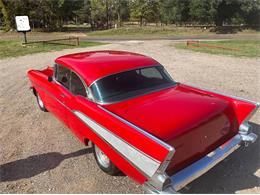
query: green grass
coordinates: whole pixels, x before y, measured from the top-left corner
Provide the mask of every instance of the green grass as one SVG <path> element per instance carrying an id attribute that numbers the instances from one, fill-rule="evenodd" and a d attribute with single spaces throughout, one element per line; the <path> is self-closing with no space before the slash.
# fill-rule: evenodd
<path id="1" fill-rule="evenodd" d="M 225 34 L 231 34 L 246 35 L 244 34 L 258 35 L 259 31 L 248 29 L 234 31 L 233 33 L 228 31 L 226 32 L 223 31 L 222 33 L 214 31 L 213 28 L 209 28 L 205 29 L 200 27 L 179 27 L 168 25 L 170 26 L 144 26 L 142 27 L 134 25 L 132 26 L 128 25 L 130 26 L 125 26 L 120 28 L 114 29 L 102 30 L 89 32 L 85 35 L 92 37 L 112 37 L 110 38 L 116 37 L 125 38 L 123 37 L 130 38 L 128 37 L 139 38 L 159 38 L 175 36 L 191 36 L 204 35 Z"/>
<path id="2" fill-rule="evenodd" d="M 176 35 L 193 35 L 210 34 L 214 34 L 208 31 L 210 30 L 205 30 L 201 28 L 187 28 L 183 27 L 163 26 L 157 26 L 159 27 L 153 26 L 140 27 L 136 26 L 130 26 L 128 27 L 121 27 L 121 28 L 105 30 L 95 31 L 87 33 L 88 36 L 101 37 L 99 36 L 106 37 L 115 37 L 120 36 L 129 37 L 152 37 L 150 38 L 157 37 L 164 37 Z"/>
<path id="3" fill-rule="evenodd" d="M 16 40 L 1 41 L 0 39 L 0 59 L 10 57 L 22 56 L 24 55 L 42 52 L 58 51 L 59 50 L 73 48 L 80 48 L 93 46 L 102 45 L 105 43 L 95 42 L 88 42 L 82 41 L 79 46 L 62 45 L 56 44 L 45 44 L 39 43 L 35 44 L 21 45 L 21 42 Z"/>
<path id="4" fill-rule="evenodd" d="M 233 50 L 229 50 L 218 48 L 198 47 L 187 47 L 186 42 L 184 43 L 177 43 L 172 45 L 175 47 L 181 49 L 187 49 L 192 51 L 199 52 L 214 54 L 227 55 L 238 57 L 247 57 L 251 58 L 256 57 L 260 57 L 260 40 L 226 40 L 224 41 L 200 41 L 200 43 L 203 43 L 213 45 L 226 47 L 231 48 L 239 49 L 239 51 Z"/>

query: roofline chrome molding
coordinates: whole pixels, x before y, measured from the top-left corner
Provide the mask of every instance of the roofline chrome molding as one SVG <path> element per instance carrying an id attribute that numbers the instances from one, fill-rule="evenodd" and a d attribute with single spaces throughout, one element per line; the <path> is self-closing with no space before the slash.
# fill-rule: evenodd
<path id="1" fill-rule="evenodd" d="M 147 187 L 152 191 L 162 191 L 166 189 L 167 188 L 171 187 L 171 182 L 170 178 L 165 172 L 175 152 L 175 151 L 174 147 L 173 147 L 154 136 L 142 129 L 130 122 L 117 115 L 110 111 L 99 105 L 98 107 L 105 111 L 116 118 L 128 125 L 132 127 L 136 130 L 140 132 L 153 140 L 158 143 L 169 151 L 169 152 L 165 159 L 160 165 L 159 167 L 156 171 L 153 176 L 148 179 L 148 181 L 143 185 Z"/>

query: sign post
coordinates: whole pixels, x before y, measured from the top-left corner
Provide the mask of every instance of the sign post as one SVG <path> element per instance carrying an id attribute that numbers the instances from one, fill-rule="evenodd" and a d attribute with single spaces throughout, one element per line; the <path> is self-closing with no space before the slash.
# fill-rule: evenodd
<path id="1" fill-rule="evenodd" d="M 24 44 L 28 43 L 27 42 L 26 32 L 30 31 L 31 30 L 29 22 L 29 20 L 28 16 L 16 16 L 15 18 L 17 30 L 19 32 L 23 32 L 24 36 Z"/>

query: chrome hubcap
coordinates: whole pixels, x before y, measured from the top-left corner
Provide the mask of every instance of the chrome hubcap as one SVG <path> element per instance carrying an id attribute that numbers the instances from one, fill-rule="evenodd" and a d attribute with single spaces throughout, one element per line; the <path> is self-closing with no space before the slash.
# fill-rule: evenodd
<path id="1" fill-rule="evenodd" d="M 44 106 L 44 105 L 39 95 L 40 94 L 37 94 L 38 102 L 41 108 L 45 107 Z"/>
<path id="2" fill-rule="evenodd" d="M 110 164 L 110 161 L 108 157 L 95 145 L 95 150 L 97 158 L 97 159 L 102 166 L 106 168 L 108 168 Z"/>

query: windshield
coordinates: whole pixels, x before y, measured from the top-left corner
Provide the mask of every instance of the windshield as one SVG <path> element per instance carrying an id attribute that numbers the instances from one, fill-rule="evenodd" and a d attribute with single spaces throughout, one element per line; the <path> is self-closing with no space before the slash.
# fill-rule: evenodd
<path id="1" fill-rule="evenodd" d="M 143 68 L 132 70 L 111 75 L 103 78 L 97 81 L 91 85 L 91 89 L 93 94 L 95 98 L 98 102 L 103 102 L 108 103 L 113 102 L 120 101 L 151 92 L 157 90 L 158 90 L 174 85 L 175 83 L 169 75 L 162 66 L 152 66 L 154 67 Z"/>

